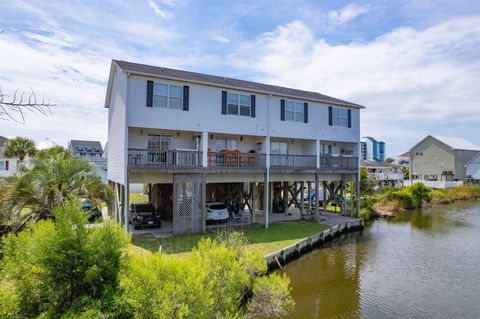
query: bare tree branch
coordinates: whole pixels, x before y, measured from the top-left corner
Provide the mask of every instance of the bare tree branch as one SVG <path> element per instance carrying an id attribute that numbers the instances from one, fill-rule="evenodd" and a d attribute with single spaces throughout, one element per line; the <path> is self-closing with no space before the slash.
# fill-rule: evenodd
<path id="1" fill-rule="evenodd" d="M 35 93 L 33 89 L 32 90 L 28 97 L 28 100 L 24 98 L 24 92 L 19 93 L 17 89 L 12 96 L 8 101 L 6 95 L 4 95 L 0 86 L 0 120 L 11 120 L 20 123 L 25 124 L 25 114 L 28 112 L 36 114 L 47 115 L 51 114 L 51 108 L 55 106 L 55 104 L 52 104 L 49 99 L 46 103 L 44 98 L 42 101 L 38 101 Z"/>

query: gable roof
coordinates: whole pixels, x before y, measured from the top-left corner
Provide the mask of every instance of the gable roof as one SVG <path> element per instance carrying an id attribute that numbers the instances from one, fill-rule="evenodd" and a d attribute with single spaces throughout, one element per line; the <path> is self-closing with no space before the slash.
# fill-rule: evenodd
<path id="1" fill-rule="evenodd" d="M 373 142 L 377 142 L 378 141 L 374 138 L 370 136 L 363 136 L 362 139 L 367 139 Z"/>
<path id="2" fill-rule="evenodd" d="M 474 144 L 462 138 L 454 137 L 449 137 L 434 135 L 431 136 L 449 146 L 453 149 L 466 150 L 473 150 L 480 151 L 480 146 Z"/>
<path id="3" fill-rule="evenodd" d="M 75 140 L 74 140 L 69 141 L 69 148 L 73 151 L 82 151 L 84 150 L 90 153 L 103 153 L 103 149 L 100 142 L 98 141 Z"/>
<path id="4" fill-rule="evenodd" d="M 315 92 L 301 90 L 272 85 L 218 76 L 181 70 L 168 68 L 135 63 L 119 60 L 112 60 L 112 66 L 116 65 L 122 70 L 129 73 L 141 75 L 171 79 L 176 79 L 186 81 L 212 85 L 215 86 L 236 88 L 266 94 L 270 93 L 274 95 L 317 101 L 318 102 L 361 109 L 366 107 L 361 105 L 335 98 Z M 105 107 L 108 107 L 108 102 L 111 88 L 110 84 L 107 89 L 107 94 Z M 110 76 L 112 77 L 113 73 L 111 67 Z"/>
<path id="5" fill-rule="evenodd" d="M 400 168 L 401 166 L 396 164 L 390 163 L 384 163 L 373 161 L 365 160 L 361 160 L 360 163 L 360 167 L 371 168 Z"/>
<path id="6" fill-rule="evenodd" d="M 421 143 L 430 137 L 444 144 L 449 147 L 453 150 L 463 150 L 476 151 L 480 151 L 480 146 L 478 146 L 462 138 L 454 137 L 448 137 L 435 135 L 429 135 L 423 139 L 412 147 L 410 151 L 420 144 Z"/>

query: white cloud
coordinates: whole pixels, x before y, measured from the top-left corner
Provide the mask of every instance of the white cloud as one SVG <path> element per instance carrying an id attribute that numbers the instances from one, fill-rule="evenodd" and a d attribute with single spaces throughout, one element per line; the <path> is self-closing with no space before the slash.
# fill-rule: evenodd
<path id="1" fill-rule="evenodd" d="M 368 107 L 362 114 L 362 133 L 378 137 L 392 143 L 392 149 L 399 153 L 402 147 L 406 147 L 428 133 L 437 133 L 454 136 L 460 133 L 471 140 L 478 137 L 478 129 L 474 123 L 480 121 L 480 102 L 479 98 L 480 76 L 480 59 L 478 55 L 480 44 L 480 15 L 453 19 L 423 30 L 408 28 L 399 28 L 369 42 L 334 45 L 315 37 L 314 33 L 303 23 L 298 21 L 279 27 L 273 32 L 263 34 L 232 57 L 232 61 L 239 69 L 248 64 L 251 73 L 261 73 L 257 80 L 296 88 L 316 91 L 362 104 Z"/>
<path id="2" fill-rule="evenodd" d="M 226 44 L 230 42 L 230 39 L 224 36 L 220 35 L 214 35 L 212 39 L 217 42 L 222 44 Z"/>
<path id="3" fill-rule="evenodd" d="M 154 1 L 156 0 L 148 0 L 148 2 L 149 6 L 153 9 L 156 14 L 163 18 L 167 20 L 169 20 L 174 17 L 172 13 L 170 11 L 160 8 L 160 6 Z M 173 4 L 173 1 L 162 1 L 164 4 L 167 3 L 170 5 Z"/>
<path id="4" fill-rule="evenodd" d="M 351 3 L 339 10 L 333 10 L 328 12 L 328 20 L 331 25 L 336 26 L 345 24 L 359 16 L 364 14 L 369 11 L 369 6 L 365 5 L 360 5 Z"/>

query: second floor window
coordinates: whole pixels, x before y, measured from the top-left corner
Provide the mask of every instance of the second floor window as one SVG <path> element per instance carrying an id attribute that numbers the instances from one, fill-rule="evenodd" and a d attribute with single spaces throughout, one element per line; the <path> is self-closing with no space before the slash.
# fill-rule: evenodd
<path id="1" fill-rule="evenodd" d="M 153 94 L 153 106 L 156 107 L 178 109 L 182 109 L 183 105 L 183 89 L 181 86 L 171 85 L 166 84 L 154 83 Z"/>
<path id="2" fill-rule="evenodd" d="M 251 116 L 251 96 L 249 95 L 245 95 L 232 93 L 228 93 L 227 96 L 227 113 L 232 115 Z"/>
<path id="3" fill-rule="evenodd" d="M 291 101 L 285 101 L 285 120 L 290 121 L 295 121 L 304 122 L 304 103 L 295 102 Z"/>
<path id="4" fill-rule="evenodd" d="M 334 108 L 332 110 L 332 122 L 334 126 L 339 126 L 348 127 L 348 109 Z"/>

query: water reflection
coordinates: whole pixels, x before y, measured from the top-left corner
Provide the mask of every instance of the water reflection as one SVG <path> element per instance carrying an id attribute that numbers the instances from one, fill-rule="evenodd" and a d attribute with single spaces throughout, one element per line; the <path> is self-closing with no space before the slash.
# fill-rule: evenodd
<path id="1" fill-rule="evenodd" d="M 337 240 L 327 248 L 315 251 L 286 266 L 284 271 L 291 277 L 292 290 L 296 303 L 295 312 L 288 318 L 451 318 L 455 317 L 476 318 L 480 299 L 480 273 L 477 269 L 480 259 L 480 203 L 461 203 L 428 210 L 401 213 L 397 218 L 388 220 L 378 220 L 367 226 L 363 233 L 350 234 Z"/>

